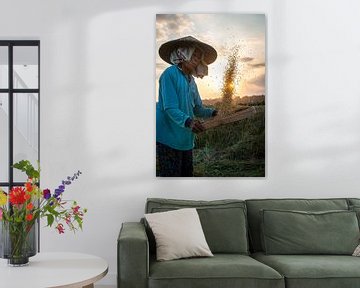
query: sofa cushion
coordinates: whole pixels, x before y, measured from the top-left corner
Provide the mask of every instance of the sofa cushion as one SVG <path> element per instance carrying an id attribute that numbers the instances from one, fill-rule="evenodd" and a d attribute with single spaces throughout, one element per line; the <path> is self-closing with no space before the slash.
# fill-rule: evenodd
<path id="1" fill-rule="evenodd" d="M 241 200 L 224 200 L 206 201 L 184 200 L 164 199 L 152 198 L 147 200 L 146 209 L 146 213 L 162 212 L 177 209 L 191 207 L 197 209 L 205 237 L 210 249 L 214 253 L 238 253 L 247 255 L 249 251 L 248 246 L 246 211 L 245 202 Z M 148 231 L 150 240 L 152 237 L 150 231 Z"/>
<path id="2" fill-rule="evenodd" d="M 227 254 L 215 254 L 213 258 L 204 258 L 182 259 L 174 261 L 158 262 L 154 260 L 150 261 L 149 274 L 149 288 L 185 288 L 220 288 L 248 287 L 267 288 L 285 288 L 284 279 L 277 271 L 245 255 Z"/>
<path id="3" fill-rule="evenodd" d="M 348 198 L 347 200 L 349 208 L 351 206 L 360 206 L 360 198 Z"/>
<path id="4" fill-rule="evenodd" d="M 351 205 L 349 208 L 350 211 L 354 211 L 356 213 L 358 221 L 359 229 L 360 227 L 360 204 L 359 206 Z"/>
<path id="5" fill-rule="evenodd" d="M 267 209 L 291 210 L 308 211 L 316 211 L 339 210 L 348 210 L 347 199 L 255 199 L 253 200 L 246 200 L 246 204 L 247 208 L 249 229 L 250 240 L 252 251 L 262 251 L 261 238 L 260 228 L 261 218 L 260 210 Z"/>
<path id="6" fill-rule="evenodd" d="M 145 214 L 145 217 L 154 234 L 156 241 L 157 251 L 156 256 L 159 261 L 171 260 L 175 259 L 191 257 L 213 256 L 205 239 L 198 214 L 195 208 L 187 208 L 170 211 L 155 213 Z"/>
<path id="7" fill-rule="evenodd" d="M 285 277 L 286 287 L 289 288 L 316 288 L 320 287 L 335 288 L 355 288 L 360 287 L 360 260 L 358 257 L 338 255 L 266 255 L 263 253 L 256 253 L 251 255 L 257 260 L 273 268 Z"/>
<path id="8" fill-rule="evenodd" d="M 266 254 L 330 254 L 352 255 L 359 242 L 359 236 L 360 236 L 357 217 L 355 211 L 336 211 L 314 212 L 275 210 L 262 210 L 262 229 L 264 248 Z"/>

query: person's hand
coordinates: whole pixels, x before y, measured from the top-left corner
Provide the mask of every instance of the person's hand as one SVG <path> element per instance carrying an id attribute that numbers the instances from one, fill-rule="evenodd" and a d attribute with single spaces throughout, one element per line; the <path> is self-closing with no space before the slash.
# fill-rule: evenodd
<path id="1" fill-rule="evenodd" d="M 197 120 L 193 120 L 191 124 L 190 123 L 190 127 L 194 133 L 199 133 L 205 131 L 205 127 L 203 126 L 201 121 Z"/>

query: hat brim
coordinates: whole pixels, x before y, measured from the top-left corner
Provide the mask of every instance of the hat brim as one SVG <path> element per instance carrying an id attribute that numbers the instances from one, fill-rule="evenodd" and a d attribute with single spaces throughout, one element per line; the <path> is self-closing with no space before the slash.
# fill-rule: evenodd
<path id="1" fill-rule="evenodd" d="M 211 46 L 192 37 L 191 38 L 193 39 L 187 39 L 190 37 L 184 37 L 186 38 L 182 38 L 174 40 L 169 41 L 161 45 L 159 49 L 159 54 L 162 59 L 166 62 L 170 64 L 172 64 L 170 60 L 170 56 L 172 52 L 176 49 L 180 47 L 198 47 L 204 54 L 204 59 L 203 57 L 204 62 L 208 65 L 212 63 L 216 60 L 217 56 L 217 53 L 215 49 Z"/>

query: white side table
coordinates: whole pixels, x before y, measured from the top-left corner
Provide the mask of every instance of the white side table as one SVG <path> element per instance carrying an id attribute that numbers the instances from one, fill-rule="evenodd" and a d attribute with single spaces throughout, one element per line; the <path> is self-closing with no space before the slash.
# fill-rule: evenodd
<path id="1" fill-rule="evenodd" d="M 106 261 L 99 257 L 91 255 L 76 253 L 65 253 L 39 253 L 30 259 L 28 266 L 18 267 L 8 267 L 6 259 L 0 259 L 0 287 L 13 288 L 81 288 L 94 288 L 93 284 L 105 276 L 108 271 L 108 265 Z"/>

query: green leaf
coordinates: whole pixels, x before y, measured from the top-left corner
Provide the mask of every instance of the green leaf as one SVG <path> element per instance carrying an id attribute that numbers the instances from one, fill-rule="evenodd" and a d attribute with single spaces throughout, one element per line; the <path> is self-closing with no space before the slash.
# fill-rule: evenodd
<path id="1" fill-rule="evenodd" d="M 75 215 L 75 220 L 76 220 L 80 229 L 82 230 L 82 219 L 80 217 L 76 216 Z"/>
<path id="2" fill-rule="evenodd" d="M 51 227 L 54 221 L 54 216 L 50 214 L 47 215 L 47 220 L 48 224 L 47 222 L 48 226 L 50 226 Z"/>
<path id="3" fill-rule="evenodd" d="M 50 206 L 47 207 L 48 212 L 55 216 L 56 217 L 57 217 L 61 214 L 55 210 L 55 209 Z"/>
<path id="4" fill-rule="evenodd" d="M 40 177 L 40 168 L 36 169 L 33 166 L 30 161 L 26 160 L 22 160 L 18 162 L 14 164 L 13 163 L 13 167 L 26 173 L 26 174 L 29 178 L 36 179 L 38 180 Z"/>
<path id="5" fill-rule="evenodd" d="M 18 162 L 14 164 L 13 163 L 13 167 L 22 171 L 24 171 L 27 169 L 24 167 L 28 167 L 27 166 L 32 164 L 27 160 L 22 160 Z"/>

